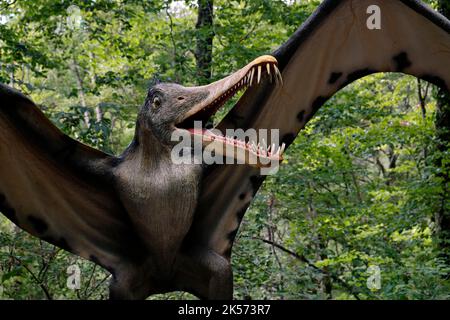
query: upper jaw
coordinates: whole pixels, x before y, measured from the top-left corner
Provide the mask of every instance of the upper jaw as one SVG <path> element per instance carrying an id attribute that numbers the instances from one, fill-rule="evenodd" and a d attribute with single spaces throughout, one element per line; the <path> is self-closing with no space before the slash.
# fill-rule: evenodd
<path id="1" fill-rule="evenodd" d="M 277 60 L 272 56 L 266 55 L 257 58 L 243 68 L 228 76 L 222 79 L 207 85 L 190 88 L 193 92 L 197 91 L 208 92 L 208 96 L 189 110 L 175 126 L 178 129 L 187 129 L 192 135 L 201 137 L 203 146 L 208 146 L 213 147 L 215 152 L 224 155 L 226 147 L 231 145 L 240 152 L 235 152 L 235 158 L 253 166 L 260 167 L 266 166 L 267 160 L 278 161 L 282 161 L 282 153 L 285 147 L 266 146 L 263 144 L 258 144 L 254 141 L 246 142 L 238 140 L 218 134 L 216 130 L 211 131 L 206 129 L 194 130 L 193 125 L 193 120 L 201 120 L 204 127 L 207 120 L 231 98 L 240 91 L 246 89 L 251 86 L 260 84 L 263 78 L 269 78 L 270 82 L 277 84 L 282 84 L 282 77 L 277 65 Z"/>
<path id="2" fill-rule="evenodd" d="M 205 90 L 210 93 L 207 98 L 200 103 L 196 105 L 186 113 L 183 119 L 184 120 L 197 113 L 202 109 L 221 106 L 239 91 L 248 87 L 254 84 L 259 84 L 263 75 L 269 73 L 270 77 L 276 81 L 281 81 L 281 75 L 277 67 L 277 61 L 274 57 L 267 55 L 257 58 L 243 68 L 228 76 L 222 79 L 207 85 L 196 87 L 193 89 L 198 90 Z"/>

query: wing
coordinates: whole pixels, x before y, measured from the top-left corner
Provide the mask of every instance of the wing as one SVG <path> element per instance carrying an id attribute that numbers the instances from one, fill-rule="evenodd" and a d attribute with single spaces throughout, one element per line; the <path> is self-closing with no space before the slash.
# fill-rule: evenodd
<path id="1" fill-rule="evenodd" d="M 131 223 L 114 190 L 110 170 L 117 160 L 113 157 L 82 144 L 70 138 L 57 129 L 30 100 L 15 90 L 0 84 L 0 211 L 18 226 L 33 235 L 80 256 L 92 260 L 114 273 L 113 267 L 122 260 L 132 256 L 139 246 L 138 240 L 134 238 Z"/>
<path id="2" fill-rule="evenodd" d="M 276 89 L 268 85 L 248 90 L 238 103 L 221 123 L 219 128 L 278 128 L 283 142 L 289 145 L 317 110 L 338 90 L 353 81 L 374 72 L 403 72 L 432 82 L 448 90 L 450 86 L 450 21 L 416 0 L 325 0 L 316 11 L 296 33 L 274 53 L 285 81 L 283 87 Z M 207 246 L 229 259 L 234 238 L 247 208 L 264 179 L 257 170 L 244 166 L 226 166 L 213 167 L 204 175 L 202 192 L 190 238 Z M 366 23 L 370 15 L 366 10 L 373 5 L 380 7 L 381 29 L 369 30 Z"/>

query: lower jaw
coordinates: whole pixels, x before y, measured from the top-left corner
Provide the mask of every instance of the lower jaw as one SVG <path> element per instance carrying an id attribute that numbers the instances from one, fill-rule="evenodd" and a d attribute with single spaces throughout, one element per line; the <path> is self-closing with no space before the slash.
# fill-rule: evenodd
<path id="1" fill-rule="evenodd" d="M 278 163 L 282 160 L 281 155 L 274 155 L 266 151 L 262 147 L 258 147 L 255 143 L 247 142 L 222 135 L 217 129 L 194 128 L 192 129 L 187 129 L 194 141 L 194 146 L 197 145 L 201 144 L 204 149 L 199 151 L 202 153 L 207 153 L 211 155 L 215 158 L 226 158 L 226 164 L 246 164 L 257 168 L 268 167 L 272 167 L 279 164 Z M 223 165 L 223 161 L 219 163 Z"/>

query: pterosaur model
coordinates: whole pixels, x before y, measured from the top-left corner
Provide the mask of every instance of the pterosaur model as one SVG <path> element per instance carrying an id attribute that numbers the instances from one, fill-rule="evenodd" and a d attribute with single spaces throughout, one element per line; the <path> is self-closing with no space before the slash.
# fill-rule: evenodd
<path id="1" fill-rule="evenodd" d="M 108 155 L 77 142 L 60 132 L 27 97 L 4 85 L 0 85 L 0 211 L 18 226 L 38 237 L 100 265 L 112 273 L 110 298 L 142 299 L 151 294 L 179 290 L 188 291 L 202 298 L 232 299 L 233 284 L 230 260 L 233 241 L 246 210 L 264 179 L 257 167 L 246 165 L 215 165 L 206 167 L 193 164 L 175 165 L 171 160 L 172 134 L 178 131 L 200 136 L 205 145 L 213 140 L 220 145 L 232 144 L 243 151 L 245 162 L 251 154 L 281 160 L 280 149 L 260 150 L 255 146 L 212 134 L 209 130 L 192 130 L 194 120 L 207 120 L 237 91 L 246 90 L 243 96 L 216 128 L 222 131 L 227 128 L 279 129 L 282 142 L 288 146 L 316 111 L 338 90 L 354 80 L 375 72 L 403 72 L 429 81 L 446 90 L 450 88 L 450 21 L 416 0 L 326 0 L 298 31 L 271 56 L 260 57 L 230 76 L 206 86 L 189 88 L 174 84 L 160 84 L 151 88 L 137 119 L 135 136 L 129 147 L 119 156 Z M 369 27 L 370 8 L 378 10 L 380 22 L 377 27 Z M 274 80 L 279 80 L 281 70 L 284 86 L 273 86 Z"/>

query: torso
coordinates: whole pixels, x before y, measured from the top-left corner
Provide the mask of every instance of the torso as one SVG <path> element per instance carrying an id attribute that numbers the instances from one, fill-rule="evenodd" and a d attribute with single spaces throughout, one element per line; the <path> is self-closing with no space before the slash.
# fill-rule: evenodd
<path id="1" fill-rule="evenodd" d="M 171 269 L 176 255 L 184 238 L 191 226 L 197 202 L 201 169 L 200 165 L 174 165 L 169 157 L 159 155 L 159 160 L 144 164 L 141 158 L 135 157 L 122 162 L 115 170 L 116 186 L 124 206 L 132 220 L 136 229 L 149 251 L 149 256 L 154 262 L 156 267 L 166 272 Z"/>

